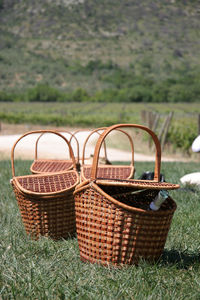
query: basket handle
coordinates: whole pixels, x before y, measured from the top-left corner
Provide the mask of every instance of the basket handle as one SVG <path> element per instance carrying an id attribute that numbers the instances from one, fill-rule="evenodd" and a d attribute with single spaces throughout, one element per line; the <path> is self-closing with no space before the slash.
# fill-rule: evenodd
<path id="1" fill-rule="evenodd" d="M 88 141 L 91 135 L 96 132 L 100 135 L 101 134 L 97 131 L 104 130 L 108 127 L 101 127 L 103 128 L 99 128 L 92 131 L 89 135 L 85 141 L 83 148 L 82 164 L 84 164 L 85 154 L 85 148 Z M 125 131 L 121 129 L 116 129 L 126 135 L 128 137 L 131 147 L 132 158 L 131 159 L 131 166 L 135 165 L 134 164 L 134 147 L 132 139 L 130 135 Z M 105 159 L 108 160 L 107 157 L 107 153 L 105 140 L 103 141 L 104 147 Z"/>
<path id="2" fill-rule="evenodd" d="M 70 131 L 66 130 L 62 130 L 62 131 L 59 132 L 63 132 L 70 134 L 71 135 L 70 140 L 71 143 L 72 138 L 73 136 L 76 142 L 77 148 L 77 163 L 79 163 L 79 144 L 77 139 Z M 38 138 L 35 145 L 35 157 L 36 161 L 38 157 L 38 144 L 40 139 L 45 133 L 44 131 Z M 58 132 L 60 131 L 54 130 L 57 132 Z"/>
<path id="3" fill-rule="evenodd" d="M 70 141 L 70 143 L 73 138 L 74 136 L 75 138 L 76 134 L 80 133 L 81 132 L 82 132 L 86 131 L 84 132 L 88 131 L 92 131 L 90 129 L 86 130 L 88 129 L 78 129 L 74 131 L 72 137 L 71 135 Z"/>
<path id="4" fill-rule="evenodd" d="M 74 131 L 70 138 L 69 142 L 70 140 L 70 144 L 71 142 L 74 137 L 77 141 L 78 143 L 78 139 L 76 138 L 76 134 L 80 132 L 89 131 L 85 129 L 76 129 L 78 130 Z M 77 153 L 79 160 L 81 159 L 80 156 L 80 147 L 78 147 L 78 155 Z"/>
<path id="5" fill-rule="evenodd" d="M 37 130 L 35 131 L 31 131 L 26 133 L 19 138 L 14 144 L 11 151 L 11 160 L 12 174 L 13 178 L 15 175 L 14 158 L 14 151 L 16 146 L 20 140 L 24 138 L 24 137 L 32 134 L 41 133 L 51 133 L 55 134 L 59 136 L 67 143 L 69 150 L 70 156 L 72 160 L 73 164 L 73 169 L 76 170 L 76 164 L 74 154 L 71 146 L 69 142 L 63 135 L 56 131 L 52 130 Z"/>
<path id="6" fill-rule="evenodd" d="M 105 139 L 108 134 L 112 131 L 118 128 L 123 127 L 130 127 L 142 129 L 150 134 L 155 144 L 156 150 L 155 161 L 154 180 L 154 181 L 159 182 L 160 175 L 161 157 L 161 150 L 160 143 L 155 133 L 147 127 L 143 126 L 144 125 L 132 124 L 119 124 L 108 127 L 102 134 L 101 134 L 98 140 L 96 145 L 93 159 L 93 163 L 92 167 L 90 180 L 94 182 L 97 178 L 97 172 L 98 162 L 100 150 L 102 143 Z"/>
<path id="7" fill-rule="evenodd" d="M 92 134 L 93 135 L 95 133 L 97 133 L 100 137 L 100 133 L 97 131 L 104 130 L 107 128 L 105 127 L 101 127 L 103 128 L 98 128 L 91 131 L 91 132 L 87 137 L 84 143 L 83 148 L 82 161 L 82 165 L 84 165 L 85 157 L 85 151 L 86 145 L 88 141 Z M 103 143 L 104 149 L 104 153 L 105 159 L 107 162 L 107 154 L 105 140 Z"/>
<path id="8" fill-rule="evenodd" d="M 70 144 L 71 142 L 71 140 L 74 138 L 72 137 L 76 138 L 75 134 L 76 135 L 78 133 L 86 131 L 92 131 L 91 129 L 87 130 L 88 129 L 79 129 L 75 131 L 74 130 L 73 134 L 70 139 Z M 105 159 L 107 160 L 106 146 L 104 141 L 104 147 Z M 103 127 L 103 129 L 102 128 L 94 129 L 94 131 L 100 130 L 100 129 L 104 130 L 106 127 Z M 84 156 L 82 159 L 83 163 L 85 159 L 86 159 L 84 155 L 85 154 L 82 155 Z M 83 153 L 85 153 L 84 144 L 83 146 L 83 151 L 84 151 Z M 87 140 L 89 137 L 88 135 Z M 99 135 L 101 134 L 99 133 L 98 133 Z M 84 143 L 85 145 L 85 142 Z"/>

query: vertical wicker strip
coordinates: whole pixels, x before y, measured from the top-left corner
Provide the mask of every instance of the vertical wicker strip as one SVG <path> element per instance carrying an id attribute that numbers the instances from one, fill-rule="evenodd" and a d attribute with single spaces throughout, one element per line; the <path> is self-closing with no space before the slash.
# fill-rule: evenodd
<path id="1" fill-rule="evenodd" d="M 105 265 L 110 265 L 118 266 L 128 264 L 138 264 L 140 259 L 145 259 L 151 261 L 157 260 L 162 254 L 176 205 L 173 199 L 169 196 L 158 212 L 148 210 L 149 204 L 161 189 L 174 189 L 180 187 L 175 184 L 159 182 L 161 153 L 159 141 L 154 133 L 146 127 L 135 124 L 118 124 L 108 128 L 101 134 L 96 145 L 90 179 L 86 180 L 77 186 L 74 193 L 75 197 L 76 218 L 77 234 L 81 260 L 93 263 L 99 263 Z M 154 180 L 146 181 L 130 179 L 126 180 L 108 179 L 98 179 L 98 158 L 101 145 L 108 133 L 119 127 L 132 127 L 141 129 L 146 131 L 151 135 L 156 146 L 156 158 L 155 165 Z"/>

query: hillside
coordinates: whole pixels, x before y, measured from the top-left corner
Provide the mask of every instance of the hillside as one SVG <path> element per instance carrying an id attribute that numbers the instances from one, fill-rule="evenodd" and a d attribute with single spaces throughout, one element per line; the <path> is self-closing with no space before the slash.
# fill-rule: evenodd
<path id="1" fill-rule="evenodd" d="M 24 92 L 28 88 L 34 87 L 38 84 L 44 83 L 68 93 L 80 88 L 84 89 L 90 95 L 103 90 L 124 90 L 125 96 L 133 85 L 138 87 L 137 93 L 141 92 L 141 85 L 148 89 L 153 86 L 155 91 L 160 91 L 160 86 L 168 84 L 170 88 L 166 91 L 162 91 L 162 97 L 168 93 L 173 101 L 173 96 L 176 102 L 177 88 L 186 84 L 194 84 L 191 96 L 183 94 L 179 100 L 187 101 L 190 96 L 200 101 L 199 95 L 200 65 L 200 1 L 183 1 L 123 0 L 100 0 L 34 0 L 0 0 L 0 91 Z M 143 95 L 148 92 L 142 91 Z"/>

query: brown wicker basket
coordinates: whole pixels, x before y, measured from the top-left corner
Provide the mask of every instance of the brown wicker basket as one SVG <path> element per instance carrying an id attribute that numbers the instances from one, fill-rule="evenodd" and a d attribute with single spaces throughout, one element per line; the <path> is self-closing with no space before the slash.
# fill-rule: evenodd
<path id="1" fill-rule="evenodd" d="M 163 182 L 159 182 L 160 174 L 160 165 L 161 153 L 160 144 L 155 134 L 149 129 L 141 125 L 131 124 L 120 124 L 109 127 L 101 134 L 96 145 L 90 179 L 83 182 L 77 186 L 74 193 L 75 197 L 76 221 L 77 234 L 81 260 L 106 265 L 110 264 L 116 266 L 127 264 L 138 264 L 140 259 L 145 259 L 152 262 L 158 259 L 163 251 L 173 215 L 176 208 L 176 204 L 171 197 L 166 200 L 158 211 L 154 211 L 148 210 L 150 203 L 161 189 L 177 189 L 179 185 Z M 97 178 L 98 170 L 98 158 L 101 145 L 106 136 L 113 130 L 120 127 L 135 127 L 147 131 L 152 137 L 156 146 L 156 156 L 155 163 L 154 180 L 140 180 L 130 179 L 126 180 L 112 179 L 103 179 Z"/>
<path id="2" fill-rule="evenodd" d="M 106 147 L 105 140 L 103 141 L 105 157 L 105 164 L 102 164 L 98 166 L 97 177 L 110 179 L 108 178 L 119 179 L 128 179 L 133 178 L 135 170 L 134 165 L 134 147 L 132 139 L 128 133 L 120 129 L 116 129 L 126 135 L 128 137 L 131 147 L 132 157 L 130 165 L 112 165 L 109 161 L 107 157 L 107 152 Z M 103 128 L 99 128 L 94 130 L 90 133 L 85 141 L 83 148 L 82 162 L 81 173 L 81 179 L 82 181 L 86 180 L 90 178 L 91 174 L 92 165 L 90 163 L 90 165 L 85 163 L 85 155 L 86 145 L 89 139 L 94 133 L 100 133 L 98 132 L 106 129 L 105 127 Z"/>
<path id="3" fill-rule="evenodd" d="M 75 217 L 75 206 L 73 193 L 77 184 L 79 183 L 79 176 L 76 170 L 76 164 L 72 148 L 66 138 L 59 133 L 49 130 L 43 131 L 32 131 L 25 134 L 18 139 L 13 146 L 11 154 L 12 172 L 13 177 L 11 182 L 18 204 L 20 210 L 23 223 L 27 234 L 31 236 L 33 239 L 37 239 L 41 236 L 51 237 L 56 240 L 63 238 L 67 238 L 70 234 L 74 234 L 76 230 Z M 73 162 L 73 170 L 56 173 L 49 173 L 33 175 L 15 176 L 14 157 L 14 151 L 17 144 L 22 138 L 30 134 L 39 133 L 43 132 L 54 133 L 64 139 L 69 148 L 71 158 Z"/>
<path id="4" fill-rule="evenodd" d="M 41 138 L 45 133 L 43 132 L 38 138 L 35 145 L 35 158 L 30 168 L 31 172 L 34 174 L 50 173 L 61 172 L 73 169 L 73 162 L 71 158 L 69 159 L 39 159 L 38 156 L 38 145 L 39 141 Z M 77 138 L 70 132 L 66 130 L 62 130 L 62 132 L 68 133 L 69 135 L 75 139 L 77 147 L 77 151 L 76 164 L 77 170 L 80 170 L 79 155 L 79 144 Z"/>

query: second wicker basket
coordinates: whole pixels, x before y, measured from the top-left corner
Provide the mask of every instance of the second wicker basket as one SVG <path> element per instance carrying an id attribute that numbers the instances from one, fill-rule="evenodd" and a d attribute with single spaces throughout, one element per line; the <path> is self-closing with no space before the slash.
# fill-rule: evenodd
<path id="1" fill-rule="evenodd" d="M 76 164 L 73 151 L 67 139 L 59 133 L 51 130 L 32 131 L 25 134 L 18 139 L 13 146 L 11 154 L 12 172 L 13 176 L 11 182 L 18 204 L 24 226 L 27 234 L 31 236 L 32 239 L 37 239 L 41 236 L 51 237 L 56 240 L 59 239 L 66 238 L 70 235 L 75 233 L 76 229 L 75 216 L 75 206 L 73 193 L 76 186 L 79 182 L 79 176 L 76 169 Z M 63 138 L 69 148 L 70 154 L 73 164 L 73 170 L 65 171 L 57 173 L 48 173 L 31 175 L 15 176 L 14 154 L 15 148 L 19 141 L 28 135 L 35 134 L 48 133 L 46 132 L 55 134 Z"/>

